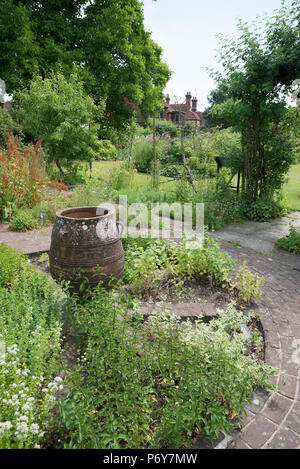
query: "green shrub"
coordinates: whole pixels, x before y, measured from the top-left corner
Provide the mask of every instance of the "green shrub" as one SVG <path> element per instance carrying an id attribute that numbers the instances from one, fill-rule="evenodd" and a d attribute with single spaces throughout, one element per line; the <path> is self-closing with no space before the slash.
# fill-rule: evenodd
<path id="1" fill-rule="evenodd" d="M 131 291 L 136 294 L 141 295 L 155 289 L 159 283 L 159 273 L 162 267 L 164 267 L 167 261 L 167 247 L 163 240 L 159 239 L 139 238 L 129 238 L 131 237 L 125 239 L 124 245 L 125 249 L 125 270 L 123 278 L 124 282 L 129 284 Z"/>
<path id="2" fill-rule="evenodd" d="M 133 159 L 135 167 L 139 172 L 145 173 L 149 173 L 151 169 L 151 165 L 153 158 L 153 148 L 151 143 L 146 141 L 142 141 L 137 143 L 136 144 L 133 151 Z"/>
<path id="3" fill-rule="evenodd" d="M 243 213 L 245 217 L 251 220 L 258 221 L 267 221 L 273 218 L 288 215 L 289 211 L 282 201 L 274 199 L 265 198 L 261 198 L 254 202 L 251 202 L 245 199 L 242 202 L 242 207 Z"/>
<path id="4" fill-rule="evenodd" d="M 23 232 L 27 232 L 25 231 L 30 230 L 38 228 L 39 226 L 37 219 L 33 216 L 32 212 L 28 210 L 18 209 L 20 210 L 15 210 L 13 215 L 11 219 L 10 220 L 10 224 L 9 226 L 12 231 Z"/>
<path id="5" fill-rule="evenodd" d="M 14 120 L 10 112 L 8 111 L 1 105 L 0 108 L 0 151 L 2 150 L 6 150 L 8 146 L 8 133 L 11 134 L 12 132 L 16 132 L 20 131 L 20 127 L 19 126 Z"/>
<path id="6" fill-rule="evenodd" d="M 239 296 L 243 302 L 247 303 L 251 301 L 257 301 L 260 296 L 261 296 L 262 290 L 261 288 L 264 282 L 264 278 L 260 276 L 256 273 L 254 274 L 248 270 L 246 266 L 246 262 L 244 262 L 237 276 L 237 280 L 233 285 L 238 288 Z"/>
<path id="7" fill-rule="evenodd" d="M 269 378 L 275 370 L 245 353 L 250 343 L 241 332 L 239 323 L 248 323 L 249 317 L 237 312 L 232 305 L 226 312 L 220 312 L 220 318 L 207 323 L 199 322 L 193 325 L 190 321 L 181 322 L 179 318 L 169 313 L 158 312 L 145 323 L 135 303 L 126 295 L 109 293 L 99 288 L 85 305 L 76 307 L 72 314 L 73 325 L 79 333 L 82 354 L 80 363 L 70 374 L 69 394 L 59 403 L 59 414 L 57 418 L 57 430 L 61 435 L 63 448 L 132 449 L 185 448 L 191 446 L 191 437 L 197 433 L 212 438 L 219 435 L 221 430 L 229 433 L 233 428 L 232 419 L 238 414 L 244 412 L 246 401 L 250 402 L 256 387 L 272 388 Z"/>
<path id="8" fill-rule="evenodd" d="M 169 165 L 167 165 L 161 168 L 161 175 L 167 177 L 174 178 L 178 178 L 182 176 L 183 170 L 183 165 L 173 164 Z"/>
<path id="9" fill-rule="evenodd" d="M 25 255 L 20 251 L 12 248 L 3 243 L 0 243 L 0 287 L 7 287 L 11 285 L 16 279 L 20 272 L 26 264 L 27 262 Z"/>
<path id="10" fill-rule="evenodd" d="M 217 230 L 229 223 L 241 221 L 244 219 L 244 214 L 241 206 L 241 202 L 239 198 L 234 194 L 230 191 L 216 191 L 206 195 L 207 199 L 205 202 L 205 224 L 208 228 L 213 230 Z"/>
<path id="11" fill-rule="evenodd" d="M 174 256 L 172 265 L 170 268 L 174 275 L 186 281 L 191 280 L 208 279 L 212 284 L 221 286 L 224 288 L 230 284 L 230 279 L 236 265 L 236 261 L 230 257 L 228 253 L 221 251 L 218 242 L 209 238 L 205 240 L 202 248 L 192 249 L 187 249 L 186 242 L 188 241 L 182 241 L 172 255 Z"/>
<path id="12" fill-rule="evenodd" d="M 296 228 L 291 224 L 290 223 L 289 235 L 286 237 L 279 239 L 276 243 L 276 247 L 279 247 L 291 252 L 295 254 L 300 254 L 300 232 L 296 230 Z"/>
<path id="13" fill-rule="evenodd" d="M 171 137 L 173 138 L 177 137 L 178 133 L 178 127 L 172 122 L 157 120 L 156 123 L 156 132 L 157 134 L 162 136 L 167 134 Z"/>
<path id="14" fill-rule="evenodd" d="M 111 140 L 101 140 L 97 143 L 99 143 L 99 149 L 96 154 L 95 156 L 95 160 L 105 160 L 103 161 L 112 160 L 116 160 L 118 155 L 116 147 L 109 141 Z"/>

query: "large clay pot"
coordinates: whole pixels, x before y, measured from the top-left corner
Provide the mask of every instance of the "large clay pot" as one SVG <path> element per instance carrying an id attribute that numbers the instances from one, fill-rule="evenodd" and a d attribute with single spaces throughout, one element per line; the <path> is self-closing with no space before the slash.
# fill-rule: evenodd
<path id="1" fill-rule="evenodd" d="M 82 281 L 78 277 L 79 273 L 88 279 L 88 287 L 92 289 L 101 281 L 106 286 L 110 283 L 112 278 L 117 279 L 123 274 L 124 268 L 124 253 L 119 230 L 119 225 L 115 220 L 113 212 L 104 208 L 94 207 L 78 207 L 60 211 L 56 215 L 56 220 L 52 231 L 50 252 L 49 255 L 51 276 L 55 279 L 69 281 L 72 289 L 78 293 Z"/>

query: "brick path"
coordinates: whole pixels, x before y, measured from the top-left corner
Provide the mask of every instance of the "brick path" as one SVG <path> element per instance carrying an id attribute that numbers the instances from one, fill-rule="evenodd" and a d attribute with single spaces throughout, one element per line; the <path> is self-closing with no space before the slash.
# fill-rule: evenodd
<path id="1" fill-rule="evenodd" d="M 264 330 L 266 347 L 266 363 L 277 367 L 283 371 L 288 381 L 285 385 L 278 375 L 273 379 L 279 389 L 277 393 L 268 393 L 264 391 L 258 391 L 253 400 L 252 405 L 247 407 L 247 414 L 243 422 L 243 429 L 231 445 L 232 448 L 241 449 L 293 449 L 300 448 L 300 394 L 299 390 L 300 370 L 300 261 L 295 267 L 295 255 L 292 259 L 291 265 L 285 264 L 288 260 L 287 256 L 282 256 L 285 263 L 281 263 L 280 254 L 268 257 L 247 249 L 234 246 L 224 242 L 221 246 L 240 262 L 247 261 L 247 265 L 252 271 L 264 276 L 265 280 L 262 296 L 259 301 L 258 310 Z"/>

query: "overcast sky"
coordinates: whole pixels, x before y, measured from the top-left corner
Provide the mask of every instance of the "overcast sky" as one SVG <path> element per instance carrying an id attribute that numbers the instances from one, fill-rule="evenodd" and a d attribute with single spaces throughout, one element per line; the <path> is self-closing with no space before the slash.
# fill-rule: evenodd
<path id="1" fill-rule="evenodd" d="M 150 0 L 143 0 L 144 6 L 145 25 L 146 29 L 152 32 L 152 38 L 164 49 L 164 59 L 174 73 L 166 88 L 166 93 L 170 94 L 171 100 L 175 95 L 178 101 L 183 101 L 187 90 L 198 97 L 198 110 L 203 111 L 207 104 L 207 96 L 214 87 L 214 83 L 205 69 L 207 67 L 217 69 L 219 65 L 216 56 L 219 43 L 217 35 L 222 34 L 235 39 L 239 34 L 236 24 L 239 18 L 251 23 L 258 16 L 266 14 L 270 17 L 281 4 L 281 0 L 161 0 L 155 2 Z"/>

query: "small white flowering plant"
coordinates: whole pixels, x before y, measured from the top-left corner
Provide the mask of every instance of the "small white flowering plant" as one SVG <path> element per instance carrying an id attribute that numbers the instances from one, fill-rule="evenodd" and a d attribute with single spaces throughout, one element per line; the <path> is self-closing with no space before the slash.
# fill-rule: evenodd
<path id="1" fill-rule="evenodd" d="M 15 343 L 12 347 L 7 347 L 5 357 L 0 363 L 0 449 L 13 449 L 38 448 L 40 441 L 44 436 L 45 426 L 49 412 L 55 401 L 55 393 L 62 388 L 62 380 L 59 376 L 45 386 L 43 376 L 34 376 L 29 369 L 23 367 L 18 356 L 19 349 Z"/>
<path id="2" fill-rule="evenodd" d="M 57 291 L 57 287 L 52 283 L 47 275 L 36 271 L 33 267 L 25 264 L 22 256 L 22 261 L 14 271 L 9 282 L 0 282 L 0 434 L 0 449 L 13 448 L 20 449 L 40 447 L 45 432 L 54 406 L 56 393 L 62 388 L 62 380 L 59 376 L 62 338 L 62 322 L 63 300 Z M 4 251 L 0 251 L 0 281 L 6 274 L 5 260 L 9 257 L 13 266 L 19 258 L 19 252 L 7 247 Z"/>

